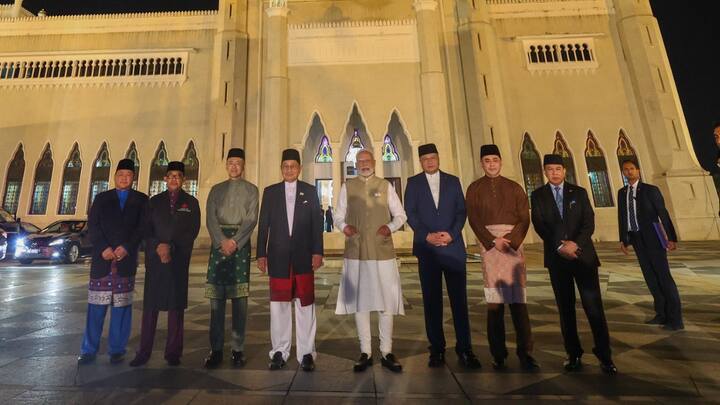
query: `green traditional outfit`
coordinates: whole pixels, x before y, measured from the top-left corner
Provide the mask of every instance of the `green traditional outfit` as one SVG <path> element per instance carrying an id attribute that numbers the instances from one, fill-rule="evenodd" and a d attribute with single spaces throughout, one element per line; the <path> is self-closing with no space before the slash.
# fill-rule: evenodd
<path id="1" fill-rule="evenodd" d="M 211 299 L 211 314 L 210 337 L 211 348 L 215 352 L 222 352 L 224 343 L 224 333 L 225 305 L 226 299 L 232 299 L 232 351 L 237 352 L 243 351 L 245 332 L 245 323 L 247 315 L 247 298 L 249 294 L 250 256 L 250 237 L 258 218 L 258 190 L 256 186 L 242 179 L 227 180 L 214 186 L 211 190 L 207 202 L 207 226 L 212 242 L 212 247 L 209 259 L 205 297 Z M 231 256 L 226 256 L 219 250 L 224 239 L 233 239 L 239 248 Z"/>

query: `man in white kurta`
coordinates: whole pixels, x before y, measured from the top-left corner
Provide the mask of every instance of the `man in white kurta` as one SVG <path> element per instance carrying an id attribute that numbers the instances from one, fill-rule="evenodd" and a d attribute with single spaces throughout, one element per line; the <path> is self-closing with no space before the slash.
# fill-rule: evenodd
<path id="1" fill-rule="evenodd" d="M 394 188 L 387 180 L 376 177 L 374 172 L 375 160 L 371 151 L 364 150 L 357 153 L 356 161 L 359 177 L 348 179 L 341 189 L 334 215 L 334 224 L 346 235 L 343 270 L 335 314 L 354 314 L 360 343 L 361 355 L 354 367 L 354 371 L 363 371 L 372 363 L 370 311 L 378 311 L 381 360 L 382 366 L 399 373 L 403 368 L 392 353 L 393 315 L 404 314 L 400 279 L 391 234 L 401 228 L 407 218 L 400 200 Z"/>

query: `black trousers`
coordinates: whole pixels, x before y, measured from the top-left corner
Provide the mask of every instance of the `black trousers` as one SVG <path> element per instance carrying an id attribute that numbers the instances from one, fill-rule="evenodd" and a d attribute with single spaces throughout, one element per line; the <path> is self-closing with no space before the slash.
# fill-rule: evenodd
<path id="1" fill-rule="evenodd" d="M 583 351 L 577 330 L 575 285 L 577 285 L 584 311 L 587 317 L 593 334 L 594 344 L 593 353 L 603 362 L 610 361 L 611 353 L 608 328 L 603 306 L 598 275 L 598 268 L 594 266 L 589 267 L 576 260 L 572 261 L 563 260 L 549 269 L 550 277 L 560 317 L 561 329 L 566 352 L 570 357 L 581 356 Z"/>
<path id="2" fill-rule="evenodd" d="M 432 352 L 441 353 L 445 351 L 446 344 L 443 327 L 443 299 L 442 280 L 444 276 L 452 313 L 456 338 L 456 352 L 461 353 L 471 350 L 471 340 L 467 300 L 467 278 L 465 268 L 447 268 L 432 256 L 418 257 L 419 276 L 423 297 L 424 311 L 426 332 Z"/>
<path id="3" fill-rule="evenodd" d="M 248 297 L 236 298 L 231 299 L 232 321 L 232 334 L 231 349 L 234 351 L 244 351 L 245 331 L 247 317 Z M 225 313 L 226 299 L 210 299 L 211 307 L 210 334 L 210 341 L 211 351 L 223 352 L 225 332 Z"/>
<path id="4" fill-rule="evenodd" d="M 629 236 L 639 262 L 643 276 L 654 300 L 654 309 L 657 317 L 661 318 L 664 322 L 672 326 L 683 326 L 681 306 L 681 301 L 676 284 L 671 274 L 667 257 L 667 252 L 663 249 L 655 249 L 648 246 L 644 241 L 641 235 L 635 232 L 630 232 Z"/>
<path id="5" fill-rule="evenodd" d="M 506 344 L 504 312 L 505 304 L 499 303 L 488 303 L 487 322 L 487 326 L 488 342 L 492 356 L 496 359 L 505 359 L 508 355 Z M 514 303 L 509 305 L 512 318 L 516 334 L 516 353 L 520 358 L 524 358 L 531 354 L 533 347 L 533 342 L 527 305 L 523 303 Z"/>

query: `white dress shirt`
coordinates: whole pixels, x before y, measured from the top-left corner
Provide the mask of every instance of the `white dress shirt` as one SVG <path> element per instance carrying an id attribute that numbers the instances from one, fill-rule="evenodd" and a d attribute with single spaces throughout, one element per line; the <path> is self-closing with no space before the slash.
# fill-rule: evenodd
<path id="1" fill-rule="evenodd" d="M 285 191 L 286 207 L 289 235 L 292 236 L 292 232 L 293 226 L 295 205 L 297 188 L 297 181 L 289 183 L 290 182 L 284 182 Z"/>
<path id="2" fill-rule="evenodd" d="M 633 184 L 628 184 L 628 189 L 626 195 L 626 202 L 627 210 L 626 215 L 628 227 L 629 232 L 632 228 L 630 221 L 630 198 L 636 198 L 637 192 L 637 188 L 639 184 L 639 179 Z M 637 201 L 636 199 L 633 205 L 634 211 L 634 215 L 639 228 L 639 223 L 637 217 Z"/>
<path id="3" fill-rule="evenodd" d="M 436 209 L 439 207 L 440 187 L 440 173 L 439 169 L 436 173 L 432 174 L 425 173 L 430 189 L 432 196 Z"/>

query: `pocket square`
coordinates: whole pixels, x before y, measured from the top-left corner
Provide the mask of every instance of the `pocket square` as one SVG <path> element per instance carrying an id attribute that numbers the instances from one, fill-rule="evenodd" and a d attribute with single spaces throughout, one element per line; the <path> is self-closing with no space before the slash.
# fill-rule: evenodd
<path id="1" fill-rule="evenodd" d="M 181 212 L 188 212 L 188 213 L 192 211 L 188 208 L 182 207 L 184 208 L 180 208 L 176 211 Z"/>
<path id="2" fill-rule="evenodd" d="M 308 202 L 309 201 L 305 200 L 301 203 L 303 204 L 307 204 Z"/>

